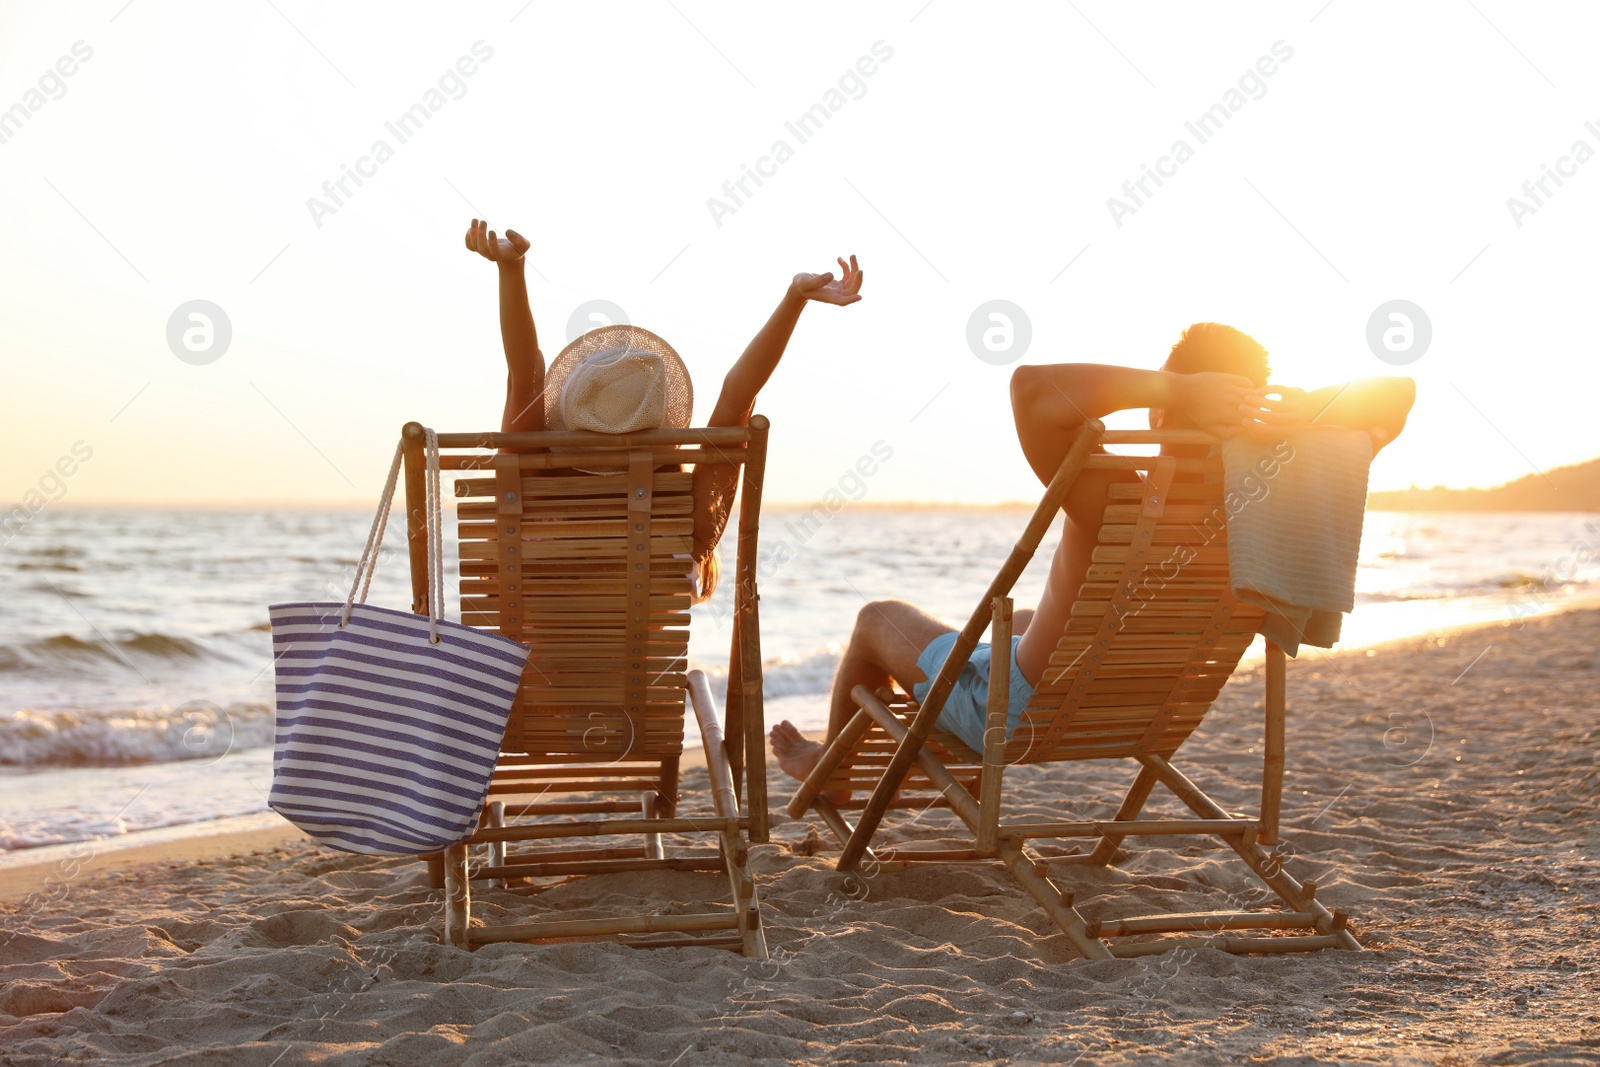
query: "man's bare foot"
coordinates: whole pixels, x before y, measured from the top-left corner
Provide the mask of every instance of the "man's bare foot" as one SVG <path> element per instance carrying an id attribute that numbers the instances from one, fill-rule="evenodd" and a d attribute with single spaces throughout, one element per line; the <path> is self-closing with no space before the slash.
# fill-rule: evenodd
<path id="1" fill-rule="evenodd" d="M 784 720 L 773 727 L 769 736 L 772 752 L 781 770 L 797 780 L 804 781 L 815 767 L 826 746 L 818 742 L 807 738 L 791 722 Z M 825 798 L 836 804 L 844 803 L 850 799 L 850 790 L 834 790 L 823 793 Z"/>
<path id="2" fill-rule="evenodd" d="M 824 748 L 822 744 L 807 738 L 787 719 L 773 726 L 769 738 L 773 754 L 782 770 L 795 779 L 803 781 L 814 768 Z"/>

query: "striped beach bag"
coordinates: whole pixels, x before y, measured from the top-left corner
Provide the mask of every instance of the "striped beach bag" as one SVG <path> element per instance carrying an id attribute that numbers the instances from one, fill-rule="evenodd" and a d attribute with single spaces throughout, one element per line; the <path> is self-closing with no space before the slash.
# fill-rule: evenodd
<path id="1" fill-rule="evenodd" d="M 529 648 L 500 635 L 444 620 L 438 450 L 436 434 L 426 433 L 429 616 L 364 604 L 395 491 L 403 451 L 399 446 L 347 601 L 284 603 L 269 608 L 276 684 L 276 733 L 270 806 L 314 839 L 347 852 L 406 856 L 437 850 L 466 838 L 476 829 Z"/>

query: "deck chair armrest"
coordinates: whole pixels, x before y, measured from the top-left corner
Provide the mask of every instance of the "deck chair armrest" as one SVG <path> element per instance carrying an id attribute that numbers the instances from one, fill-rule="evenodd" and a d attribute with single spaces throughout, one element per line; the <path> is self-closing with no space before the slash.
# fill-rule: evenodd
<path id="1" fill-rule="evenodd" d="M 717 707 L 705 674 L 697 669 L 688 672 L 687 679 L 688 694 L 699 728 L 711 783 L 714 809 L 719 817 L 728 818 L 738 816 L 738 804 L 733 784 L 724 735 L 717 714 Z"/>

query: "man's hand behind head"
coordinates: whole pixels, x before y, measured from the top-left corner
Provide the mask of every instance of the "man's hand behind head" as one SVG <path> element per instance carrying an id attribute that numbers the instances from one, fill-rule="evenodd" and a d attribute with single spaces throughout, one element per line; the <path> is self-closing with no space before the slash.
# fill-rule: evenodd
<path id="1" fill-rule="evenodd" d="M 1306 391 L 1294 387 L 1269 385 L 1253 390 L 1253 396 L 1240 411 L 1245 431 L 1255 440 L 1264 441 L 1282 438 L 1311 423 L 1317 414 Z"/>
<path id="2" fill-rule="evenodd" d="M 1371 436 L 1375 450 L 1392 441 L 1403 428 L 1415 397 L 1415 385 L 1409 378 L 1381 377 L 1360 380 L 1310 391 L 1285 386 L 1269 385 L 1255 391 L 1244 415 L 1246 431 L 1256 440 L 1280 439 L 1306 426 L 1329 426 L 1365 430 Z"/>
<path id="3" fill-rule="evenodd" d="M 1259 402 L 1259 392 L 1250 379 L 1237 375 L 1212 372 L 1172 374 L 1173 403 L 1171 407 L 1174 412 L 1182 415 L 1198 429 L 1222 438 L 1234 437 L 1246 429 L 1246 412 Z"/>

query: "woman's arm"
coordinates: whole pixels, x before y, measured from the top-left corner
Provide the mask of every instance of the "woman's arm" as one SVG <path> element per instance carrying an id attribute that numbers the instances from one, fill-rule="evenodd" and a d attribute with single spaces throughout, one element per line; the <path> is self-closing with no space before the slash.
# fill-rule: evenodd
<path id="1" fill-rule="evenodd" d="M 839 258 L 842 275 L 836 282 L 832 273 L 796 275 L 778 306 L 726 376 L 716 404 L 708 421 L 707 426 L 742 426 L 748 423 L 757 397 L 780 361 L 806 302 L 812 300 L 844 306 L 860 300 L 859 291 L 864 274 L 857 266 L 855 257 L 851 255 L 849 265 Z"/>
<path id="2" fill-rule="evenodd" d="M 528 240 L 510 229 L 504 237 L 497 237 L 485 221 L 474 219 L 466 235 L 466 248 L 497 264 L 498 269 L 501 335 L 507 366 L 507 387 L 501 428 L 503 432 L 543 431 L 544 427 L 544 361 L 539 348 L 524 276 L 524 255 L 530 246 Z"/>
<path id="3" fill-rule="evenodd" d="M 838 260 L 843 275 L 836 280 L 832 272 L 819 275 L 803 273 L 795 276 L 777 307 L 726 376 L 707 426 L 745 426 L 753 413 L 757 396 L 780 362 L 799 317 L 808 300 L 844 306 L 857 302 L 864 274 L 853 257 Z M 704 570 L 726 526 L 737 487 L 738 467 L 731 464 L 700 464 L 694 469 L 694 556 Z M 707 594 L 715 579 L 709 579 L 701 583 Z"/>

